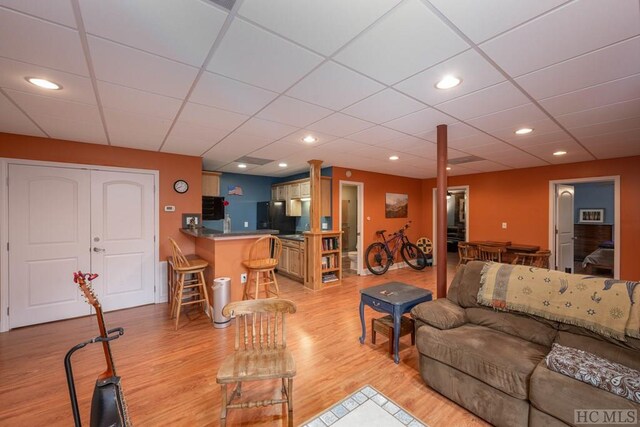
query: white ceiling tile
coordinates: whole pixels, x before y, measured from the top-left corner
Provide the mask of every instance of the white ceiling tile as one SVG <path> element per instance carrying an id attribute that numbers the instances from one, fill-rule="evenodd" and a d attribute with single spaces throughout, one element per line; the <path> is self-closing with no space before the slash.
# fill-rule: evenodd
<path id="1" fill-rule="evenodd" d="M 203 170 L 212 171 L 216 171 L 221 167 L 222 167 L 227 163 L 225 162 L 219 161 L 215 159 L 207 158 L 203 158 L 202 162 L 203 166 Z"/>
<path id="2" fill-rule="evenodd" d="M 539 102 L 550 114 L 559 115 L 586 110 L 598 107 L 604 104 L 611 104 L 631 100 L 640 96 L 640 73 L 629 77 L 616 80 L 572 92 L 562 95 L 545 99 Z"/>
<path id="3" fill-rule="evenodd" d="M 145 91 L 181 99 L 185 97 L 197 74 L 198 70 L 195 68 L 101 39 L 89 36 L 88 40 L 97 79 Z"/>
<path id="4" fill-rule="evenodd" d="M 270 143 L 262 138 L 246 134 L 235 132 L 218 143 L 205 153 L 203 157 L 208 158 L 216 158 L 222 161 L 232 162 L 239 158 L 249 154 L 265 146 Z"/>
<path id="5" fill-rule="evenodd" d="M 285 90 L 310 71 L 321 62 L 323 58 L 286 40 L 267 32 L 239 19 L 235 19 L 231 25 L 224 38 L 207 67 L 208 70 L 264 88 L 280 92 Z"/>
<path id="6" fill-rule="evenodd" d="M 470 47 L 430 11 L 424 4 L 417 0 L 409 0 L 399 6 L 336 55 L 335 60 L 387 84 L 393 84 L 448 58 Z"/>
<path id="7" fill-rule="evenodd" d="M 377 144 L 377 146 L 394 150 L 401 152 L 410 153 L 415 149 L 420 147 L 426 144 L 432 144 L 431 142 L 415 137 L 407 135 L 399 138 L 383 142 L 384 143 Z"/>
<path id="8" fill-rule="evenodd" d="M 50 97 L 82 102 L 88 104 L 96 104 L 96 100 L 91 82 L 89 78 L 22 62 L 9 60 L 10 59 L 0 58 L 0 87 L 7 88 L 39 95 L 45 94 Z M 25 76 L 48 79 L 62 86 L 62 90 L 55 90 L 47 91 L 27 82 Z"/>
<path id="9" fill-rule="evenodd" d="M 574 57 L 636 35 L 640 32 L 640 13 L 638 0 L 619 0 L 613 8 L 609 2 L 595 1 L 574 1 L 485 43 L 480 46 L 487 54 L 512 76 L 518 76 Z"/>
<path id="10" fill-rule="evenodd" d="M 320 133 L 316 131 L 311 131 L 307 129 L 301 129 L 283 138 L 282 140 L 293 143 L 297 143 L 303 146 L 310 147 L 314 148 L 320 146 L 336 139 L 336 137 L 329 135 Z M 312 143 L 307 143 L 303 141 L 303 138 L 310 135 L 317 139 L 317 141 Z"/>
<path id="11" fill-rule="evenodd" d="M 0 8 L 0 56 L 80 75 L 88 76 L 88 71 L 79 36 L 77 31 L 72 29 L 31 17 L 6 9 Z"/>
<path id="12" fill-rule="evenodd" d="M 307 127 L 311 130 L 314 130 L 328 134 L 343 137 L 360 131 L 374 126 L 375 124 L 339 113 L 335 113 Z"/>
<path id="13" fill-rule="evenodd" d="M 404 132 L 416 135 L 431 131 L 441 124 L 451 124 L 458 121 L 432 108 L 426 108 L 424 109 L 389 122 L 385 123 L 385 126 Z"/>
<path id="14" fill-rule="evenodd" d="M 547 119 L 547 116 L 538 108 L 532 104 L 526 104 L 521 106 L 478 117 L 467 121 L 469 124 L 488 132 L 499 129 L 510 128 L 514 131 L 520 128 L 527 126 L 536 121 Z"/>
<path id="15" fill-rule="evenodd" d="M 582 143 L 597 157 L 601 159 L 610 158 L 640 155 L 640 128 L 633 130 L 629 130 L 610 133 L 592 137 L 580 139 Z"/>
<path id="16" fill-rule="evenodd" d="M 49 115 L 34 114 L 32 117 L 45 132 L 52 138 L 88 143 L 101 144 L 108 144 L 101 119 L 98 117 L 90 121 L 82 121 L 71 115 L 64 117 L 56 117 Z"/>
<path id="17" fill-rule="evenodd" d="M 32 0 L 28 1 L 22 0 L 0 0 L 0 6 L 2 6 L 36 16 L 43 19 L 71 27 L 76 28 L 75 18 L 70 0 Z"/>
<path id="18" fill-rule="evenodd" d="M 46 135 L 23 113 L 0 92 L 0 129 L 2 132 L 33 136 L 46 137 Z"/>
<path id="19" fill-rule="evenodd" d="M 225 12 L 203 1 L 189 0 L 177 2 L 170 0 L 111 0 L 107 2 L 99 0 L 80 0 L 80 8 L 87 33 L 108 39 L 193 66 L 201 67 L 227 16 Z"/>
<path id="20" fill-rule="evenodd" d="M 626 119 L 616 120 L 608 122 L 593 124 L 587 126 L 571 129 L 571 133 L 579 139 L 597 136 L 609 133 L 618 132 L 635 129 L 640 129 L 640 121 L 636 118 L 628 118 Z"/>
<path id="21" fill-rule="evenodd" d="M 148 115 L 168 119 L 173 119 L 182 104 L 180 100 L 173 98 L 142 91 L 101 81 L 98 81 L 97 84 L 102 104 L 106 108 L 118 109 L 135 113 Z"/>
<path id="22" fill-rule="evenodd" d="M 289 90 L 286 92 L 289 96 L 335 110 L 340 110 L 374 93 L 384 89 L 384 86 L 376 82 L 331 61 L 327 61 Z"/>
<path id="23" fill-rule="evenodd" d="M 450 59 L 428 69 L 395 85 L 395 88 L 430 105 L 435 105 L 495 84 L 505 80 L 504 76 L 476 52 L 470 49 Z M 446 75 L 456 76 L 462 80 L 461 84 L 453 88 L 445 90 L 437 89 L 434 85 Z"/>
<path id="24" fill-rule="evenodd" d="M 538 157 L 552 164 L 561 164 L 585 161 L 595 160 L 593 156 L 577 143 L 572 140 L 566 140 L 568 141 L 557 142 L 526 147 L 525 150 L 529 153 Z M 567 152 L 567 154 L 560 156 L 554 156 L 553 153 L 561 150 Z"/>
<path id="25" fill-rule="evenodd" d="M 285 96 L 281 96 L 259 113 L 257 117 L 299 127 L 303 127 L 330 115 L 332 111 L 319 106 L 314 105 Z"/>
<path id="26" fill-rule="evenodd" d="M 250 153 L 251 156 L 254 157 L 277 160 L 285 157 L 293 153 L 304 150 L 306 148 L 300 144 L 283 141 L 277 141 Z"/>
<path id="27" fill-rule="evenodd" d="M 537 1 L 517 0 L 506 1 L 500 0 L 484 0 L 480 2 L 473 0 L 458 0 L 454 1 L 442 0 L 428 0 L 438 9 L 475 43 L 479 43 L 535 17 L 567 1 L 568 0 L 541 0 Z"/>
<path id="28" fill-rule="evenodd" d="M 484 158 L 493 153 L 499 153 L 507 151 L 511 151 L 515 149 L 508 144 L 497 140 L 478 145 L 471 145 L 465 148 L 458 148 L 467 153 Z"/>
<path id="29" fill-rule="evenodd" d="M 55 98 L 7 89 L 6 94 L 13 99 L 20 108 L 30 115 L 43 115 L 58 118 L 66 118 L 70 117 L 79 122 L 100 122 L 100 116 L 97 106 L 91 105 Z"/>
<path id="30" fill-rule="evenodd" d="M 568 129 L 621 119 L 632 118 L 637 117 L 640 124 L 640 97 L 633 100 L 611 104 L 600 107 L 569 114 L 556 116 L 557 120 Z"/>
<path id="31" fill-rule="evenodd" d="M 640 51 L 640 37 L 634 38 L 614 45 L 561 63 L 520 77 L 515 80 L 529 93 L 538 100 L 570 92 L 613 80 L 637 74 L 640 69 L 640 56 L 636 53 Z"/>
<path id="32" fill-rule="evenodd" d="M 447 138 L 449 142 L 454 140 L 461 139 L 476 135 L 481 133 L 481 132 L 461 122 L 457 122 L 447 126 Z M 437 142 L 437 127 L 426 132 L 415 135 L 421 138 L 428 140 L 432 142 Z"/>
<path id="33" fill-rule="evenodd" d="M 172 123 L 168 120 L 124 111 L 104 108 L 104 113 L 110 140 L 112 145 L 154 151 L 158 150 Z"/>
<path id="34" fill-rule="evenodd" d="M 555 122 L 547 118 L 533 121 L 524 119 L 515 122 L 515 128 L 513 125 L 505 128 L 492 130 L 490 133 L 497 138 L 519 145 L 520 141 L 534 140 L 537 137 L 541 139 L 543 135 L 550 134 L 564 134 L 566 139 L 567 135 Z M 515 130 L 523 127 L 528 127 L 535 130 L 530 134 L 522 135 L 515 134 Z"/>
<path id="35" fill-rule="evenodd" d="M 235 129 L 249 118 L 248 116 L 212 107 L 191 103 L 187 103 L 181 113 L 180 120 L 187 122 L 215 128 L 230 131 Z"/>
<path id="36" fill-rule="evenodd" d="M 275 141 L 296 131 L 299 128 L 279 123 L 253 117 L 243 124 L 237 131 L 241 133 L 257 136 L 269 141 Z"/>
<path id="37" fill-rule="evenodd" d="M 510 168 L 507 166 L 487 160 L 482 160 L 484 161 L 473 162 L 466 165 L 467 169 L 476 171 L 481 172 L 486 172 L 506 170 Z"/>
<path id="38" fill-rule="evenodd" d="M 347 108 L 342 112 L 356 117 L 376 123 L 383 123 L 405 115 L 425 108 L 425 105 L 410 98 L 392 89 L 386 89 Z"/>
<path id="39" fill-rule="evenodd" d="M 246 84 L 226 77 L 207 72 L 204 72 L 200 78 L 189 99 L 192 102 L 215 107 L 248 115 L 254 114 L 261 109 L 278 96 L 277 93 Z"/>
<path id="40" fill-rule="evenodd" d="M 255 169 L 259 166 L 258 165 L 246 164 L 246 168 L 239 168 L 240 163 L 238 162 L 232 162 L 228 164 L 219 169 L 219 171 L 229 173 L 231 173 L 246 174 Z"/>
<path id="41" fill-rule="evenodd" d="M 369 145 L 359 142 L 353 141 L 346 139 L 339 139 L 330 142 L 323 146 L 322 148 L 329 151 L 334 152 L 340 153 L 353 154 L 361 151 L 366 148 L 372 149 L 371 145 Z"/>
<path id="42" fill-rule="evenodd" d="M 528 98 L 510 82 L 504 82 L 499 84 L 444 103 L 438 105 L 437 108 L 461 120 L 465 120 L 515 107 L 526 104 L 530 102 Z"/>
<path id="43" fill-rule="evenodd" d="M 375 127 L 367 129 L 363 131 L 350 135 L 348 139 L 364 143 L 371 145 L 374 145 L 394 139 L 398 139 L 404 136 L 404 134 L 388 128 L 380 126 L 375 126 Z"/>
<path id="44" fill-rule="evenodd" d="M 400 0 L 330 0 L 302 2 L 283 0 L 271 0 L 267 2 L 260 0 L 248 0 L 243 2 L 239 14 L 269 29 L 325 55 L 329 55 L 351 39 L 398 3 Z"/>
<path id="45" fill-rule="evenodd" d="M 523 148 L 530 146 L 545 144 L 562 141 L 572 140 L 571 136 L 563 130 L 556 130 L 558 131 L 544 132 L 536 131 L 527 135 L 516 135 L 512 132 L 508 137 L 509 142 L 516 146 Z M 505 129 L 505 133 L 511 131 L 510 129 Z"/>
<path id="46" fill-rule="evenodd" d="M 464 151 L 467 151 L 472 148 L 478 147 L 481 153 L 483 147 L 486 148 L 494 144 L 504 145 L 504 143 L 493 137 L 489 135 L 480 132 L 474 135 L 464 138 L 453 140 L 448 140 L 448 146 L 457 149 Z"/>
<path id="47" fill-rule="evenodd" d="M 168 152 L 187 155 L 200 156 L 224 137 L 230 133 L 226 130 L 213 128 L 213 127 L 199 125 L 189 122 L 178 120 L 173 127 L 162 148 L 162 152 Z"/>

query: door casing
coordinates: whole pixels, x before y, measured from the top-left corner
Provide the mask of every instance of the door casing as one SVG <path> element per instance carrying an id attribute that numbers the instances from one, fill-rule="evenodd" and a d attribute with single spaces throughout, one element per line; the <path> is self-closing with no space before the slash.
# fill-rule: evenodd
<path id="1" fill-rule="evenodd" d="M 365 274 L 363 270 L 364 266 L 363 257 L 364 252 L 363 243 L 363 231 L 364 221 L 363 217 L 364 213 L 364 182 L 347 181 L 341 180 L 339 182 L 339 201 L 342 202 L 342 191 L 343 185 L 357 186 L 357 231 L 356 237 L 358 257 L 357 264 L 357 274 L 361 275 Z M 338 209 L 339 214 L 338 221 L 339 227 L 342 223 L 342 208 Z M 335 227 L 335 220 L 334 222 L 334 229 Z"/>

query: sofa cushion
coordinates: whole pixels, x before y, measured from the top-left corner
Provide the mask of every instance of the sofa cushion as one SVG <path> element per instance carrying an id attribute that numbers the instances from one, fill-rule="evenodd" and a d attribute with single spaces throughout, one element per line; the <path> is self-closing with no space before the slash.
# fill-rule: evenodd
<path id="1" fill-rule="evenodd" d="M 431 358 L 451 366 L 512 396 L 521 399 L 527 399 L 528 395 L 530 375 L 536 366 L 545 356 L 549 352 L 549 348 L 486 327 L 470 324 L 466 324 L 457 328 L 445 330 L 441 330 L 428 326 L 421 326 L 416 332 L 416 344 L 420 353 Z"/>
<path id="2" fill-rule="evenodd" d="M 520 314 L 504 312 L 498 312 L 488 308 L 482 307 L 472 308 L 466 308 L 467 317 L 471 323 L 483 326 L 515 336 L 547 347 L 551 346 L 557 334 L 557 330 L 555 328 L 556 322 L 548 321 L 544 319 L 538 320 L 530 316 Z"/>
<path id="3" fill-rule="evenodd" d="M 411 311 L 411 316 L 416 320 L 421 321 L 429 325 L 439 329 L 449 329 L 458 327 L 467 322 L 467 318 L 464 309 L 445 298 L 441 298 L 436 300 L 422 303 L 414 307 Z"/>
<path id="4" fill-rule="evenodd" d="M 627 348 L 605 340 L 595 337 L 574 334 L 562 331 L 560 331 L 555 342 L 563 346 L 575 348 L 583 350 L 616 363 L 624 365 L 636 370 L 640 370 L 640 351 Z"/>
<path id="5" fill-rule="evenodd" d="M 458 296 L 460 286 L 460 282 L 462 278 L 467 265 L 463 264 L 458 266 L 456 273 L 452 281 L 449 286 L 446 298 L 455 304 L 459 305 Z"/>
<path id="6" fill-rule="evenodd" d="M 478 292 L 481 286 L 481 273 L 486 263 L 481 261 L 472 261 L 466 264 L 463 274 L 458 287 L 457 296 L 459 305 L 465 308 L 479 306 L 477 299 Z"/>
<path id="7" fill-rule="evenodd" d="M 545 361 L 541 361 L 532 374 L 529 397 L 532 405 L 542 411 L 570 425 L 574 425 L 574 410 L 581 409 L 594 409 L 635 410 L 640 411 L 640 405 L 588 384 L 547 369 Z"/>

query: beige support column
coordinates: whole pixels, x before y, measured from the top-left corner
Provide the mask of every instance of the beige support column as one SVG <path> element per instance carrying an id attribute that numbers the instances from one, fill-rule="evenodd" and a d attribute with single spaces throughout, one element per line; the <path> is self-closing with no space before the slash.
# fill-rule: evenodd
<path id="1" fill-rule="evenodd" d="M 447 189 L 447 148 L 448 143 L 447 139 L 447 125 L 438 125 L 437 128 L 437 222 L 436 220 L 437 227 L 436 231 L 437 237 L 437 271 L 436 269 L 437 276 L 436 280 L 437 284 L 437 298 L 442 298 L 446 297 L 447 289 L 447 205 L 446 201 Z"/>
<path id="2" fill-rule="evenodd" d="M 309 160 L 310 168 L 310 192 L 311 196 L 310 209 L 310 231 L 313 233 L 321 233 L 321 170 L 322 160 Z"/>

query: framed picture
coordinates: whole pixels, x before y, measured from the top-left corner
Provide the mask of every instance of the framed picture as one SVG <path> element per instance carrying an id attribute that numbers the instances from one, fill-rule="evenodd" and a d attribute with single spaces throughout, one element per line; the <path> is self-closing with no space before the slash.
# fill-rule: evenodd
<path id="1" fill-rule="evenodd" d="M 187 214 L 182 214 L 182 228 L 193 228 L 200 227 L 201 225 L 201 214 L 197 213 L 185 213 Z"/>
<path id="2" fill-rule="evenodd" d="M 408 218 L 408 194 L 386 193 L 385 212 L 385 218 Z"/>
<path id="3" fill-rule="evenodd" d="M 579 209 L 579 223 L 604 223 L 604 209 Z"/>

